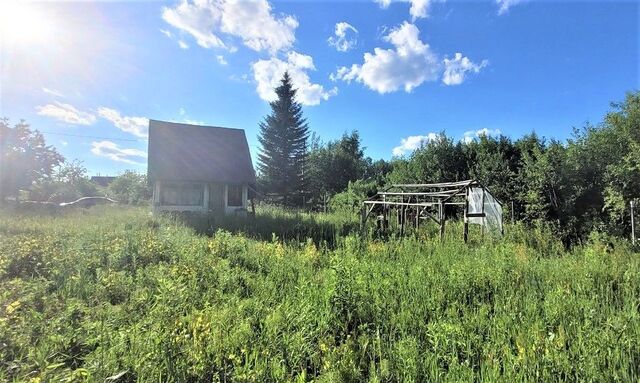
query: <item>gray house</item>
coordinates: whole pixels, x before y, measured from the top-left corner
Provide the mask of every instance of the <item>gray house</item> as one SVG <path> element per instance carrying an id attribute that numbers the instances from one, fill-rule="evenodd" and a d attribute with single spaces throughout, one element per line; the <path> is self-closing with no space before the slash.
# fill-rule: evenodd
<path id="1" fill-rule="evenodd" d="M 149 120 L 148 158 L 148 179 L 153 188 L 153 203 L 154 211 L 186 211 L 207 213 L 236 214 L 246 213 L 248 205 L 249 188 L 255 185 L 256 179 L 244 130 L 218 127 L 213 127 Z"/>

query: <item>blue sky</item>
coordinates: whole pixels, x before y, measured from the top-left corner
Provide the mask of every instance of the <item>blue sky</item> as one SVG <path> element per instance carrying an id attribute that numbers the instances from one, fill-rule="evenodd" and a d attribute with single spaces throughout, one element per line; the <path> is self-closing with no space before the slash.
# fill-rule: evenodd
<path id="1" fill-rule="evenodd" d="M 542 136 L 567 139 L 573 128 L 600 121 L 612 101 L 623 100 L 625 92 L 639 89 L 639 32 L 640 8 L 637 2 L 566 2 L 502 0 L 481 2 L 435 1 L 431 0 L 330 2 L 318 1 L 279 2 L 275 1 L 192 0 L 164 2 L 117 2 L 3 3 L 0 13 L 1 42 L 0 69 L 0 114 L 15 122 L 22 118 L 45 133 L 47 140 L 69 159 L 81 159 L 92 174 L 117 174 L 126 169 L 146 171 L 146 118 L 245 128 L 254 159 L 257 152 L 258 123 L 268 113 L 272 87 L 285 69 L 292 73 L 311 129 L 328 141 L 354 129 L 360 132 L 368 156 L 378 159 L 406 154 L 441 130 L 456 139 L 467 140 L 482 132 L 517 138 L 533 130 Z"/>

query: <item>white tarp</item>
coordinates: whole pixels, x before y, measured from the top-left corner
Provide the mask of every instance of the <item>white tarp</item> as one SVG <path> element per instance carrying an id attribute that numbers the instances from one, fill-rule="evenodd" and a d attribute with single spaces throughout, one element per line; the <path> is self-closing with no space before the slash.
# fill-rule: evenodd
<path id="1" fill-rule="evenodd" d="M 476 224 L 485 226 L 490 234 L 495 235 L 501 235 L 502 231 L 502 208 L 498 201 L 489 193 L 481 187 L 471 187 L 469 190 L 469 198 L 468 213 L 475 214 L 484 213 L 486 217 L 469 217 L 468 222 L 472 224 Z"/>

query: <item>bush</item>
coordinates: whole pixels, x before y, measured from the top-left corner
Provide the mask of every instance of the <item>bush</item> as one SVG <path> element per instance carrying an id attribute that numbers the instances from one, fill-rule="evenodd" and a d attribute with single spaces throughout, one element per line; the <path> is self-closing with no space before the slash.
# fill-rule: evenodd
<path id="1" fill-rule="evenodd" d="M 109 186 L 110 195 L 121 203 L 136 205 L 148 204 L 152 195 L 152 191 L 147 181 L 146 175 L 137 173 L 133 171 L 128 170 L 113 180 Z"/>
<path id="2" fill-rule="evenodd" d="M 333 196 L 330 201 L 330 209 L 333 211 L 346 211 L 355 212 L 360 211 L 364 200 L 376 194 L 378 187 L 377 183 L 374 181 L 368 181 L 358 180 L 354 182 L 350 181 L 346 190 Z"/>

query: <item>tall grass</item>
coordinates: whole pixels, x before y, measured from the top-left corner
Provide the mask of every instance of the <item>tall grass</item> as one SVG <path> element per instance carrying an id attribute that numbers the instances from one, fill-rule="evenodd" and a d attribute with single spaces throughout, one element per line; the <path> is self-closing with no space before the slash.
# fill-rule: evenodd
<path id="1" fill-rule="evenodd" d="M 468 246 L 458 239 L 458 225 L 451 224 L 444 243 L 435 240 L 428 227 L 405 238 L 374 239 L 340 232 L 333 246 L 307 233 L 304 223 L 340 221 L 333 216 L 290 216 L 294 213 L 266 212 L 275 227 L 297 221 L 300 230 L 274 236 L 259 227 L 244 234 L 220 230 L 209 238 L 172 219 L 151 216 L 144 210 L 103 208 L 56 217 L 0 216 L 0 381 L 102 381 L 109 376 L 118 381 L 462 381 L 540 381 L 571 380 L 600 381 L 637 381 L 640 377 L 640 257 L 622 242 L 596 240 L 567 252 L 545 229 L 509 228 L 505 240 L 481 240 L 478 232 Z"/>
<path id="2" fill-rule="evenodd" d="M 218 230 L 222 229 L 234 233 L 241 233 L 250 238 L 271 241 L 274 237 L 287 243 L 304 242 L 310 238 L 316 245 L 327 245 L 331 247 L 335 246 L 340 239 L 359 230 L 360 224 L 360 218 L 358 214 L 351 212 L 316 213 L 297 210 L 280 208 L 268 205 L 258 205 L 255 216 L 246 217 L 240 216 L 230 216 L 191 214 L 170 215 L 176 221 L 192 228 L 199 234 L 212 235 Z"/>

